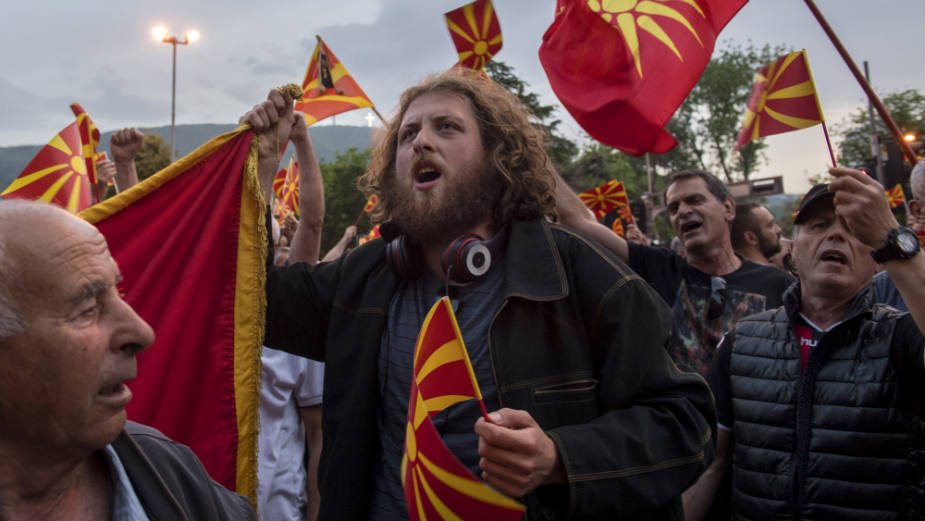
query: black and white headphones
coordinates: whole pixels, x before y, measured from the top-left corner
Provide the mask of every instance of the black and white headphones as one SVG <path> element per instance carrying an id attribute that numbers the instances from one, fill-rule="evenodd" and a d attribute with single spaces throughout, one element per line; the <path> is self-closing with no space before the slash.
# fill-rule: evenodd
<path id="1" fill-rule="evenodd" d="M 477 234 L 465 234 L 452 241 L 441 257 L 442 270 L 450 282 L 460 284 L 466 284 L 478 280 L 490 270 L 492 260 L 500 257 L 504 246 L 506 233 L 501 232 L 487 241 Z M 394 273 L 402 279 L 409 280 L 420 276 L 424 266 L 423 256 L 419 248 L 402 233 L 389 240 L 386 247 L 387 262 Z M 384 238 L 387 232 L 383 232 Z"/>

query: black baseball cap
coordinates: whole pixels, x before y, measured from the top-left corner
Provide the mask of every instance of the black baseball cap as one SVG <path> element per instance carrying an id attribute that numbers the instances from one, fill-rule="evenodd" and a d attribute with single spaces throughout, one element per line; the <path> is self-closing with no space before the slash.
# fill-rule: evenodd
<path id="1" fill-rule="evenodd" d="M 800 202 L 797 210 L 794 216 L 794 224 L 799 224 L 806 219 L 809 214 L 808 208 L 822 201 L 828 201 L 831 205 L 834 197 L 834 193 L 828 190 L 828 184 L 817 184 L 810 189 L 804 196 Z"/>

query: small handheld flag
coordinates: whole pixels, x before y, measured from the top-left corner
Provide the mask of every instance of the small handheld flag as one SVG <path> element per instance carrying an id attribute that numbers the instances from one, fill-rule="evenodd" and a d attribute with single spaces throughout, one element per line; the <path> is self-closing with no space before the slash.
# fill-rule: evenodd
<path id="1" fill-rule="evenodd" d="M 444 15 L 449 32 L 458 53 L 458 65 L 476 70 L 482 70 L 487 62 L 491 60 L 502 48 L 503 40 L 499 22 L 491 0 L 478 0 L 448 12 Z"/>
<path id="2" fill-rule="evenodd" d="M 615 209 L 628 205 L 629 201 L 623 183 L 615 180 L 610 180 L 600 186 L 581 192 L 579 196 L 586 206 L 593 211 L 598 219 L 602 218 Z"/>
<path id="3" fill-rule="evenodd" d="M 316 36 L 317 42 L 306 71 L 302 86 L 302 100 L 296 103 L 294 109 L 303 114 L 307 125 L 311 125 L 321 120 L 334 115 L 359 108 L 370 107 L 375 111 L 374 105 L 340 61 L 327 46 L 320 36 Z"/>

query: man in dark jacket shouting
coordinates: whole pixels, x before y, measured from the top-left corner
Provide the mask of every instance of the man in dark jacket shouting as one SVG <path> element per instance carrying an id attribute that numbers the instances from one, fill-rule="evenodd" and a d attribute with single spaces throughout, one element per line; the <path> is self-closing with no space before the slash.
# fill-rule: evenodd
<path id="1" fill-rule="evenodd" d="M 834 182 L 816 186 L 803 198 L 795 218 L 793 257 L 800 282 L 786 293 L 784 306 L 741 320 L 720 345 L 710 375 L 716 393 L 719 424 L 718 459 L 698 483 L 705 498 L 721 477 L 730 458 L 733 470 L 733 518 L 753 520 L 790 519 L 838 519 L 842 520 L 921 519 L 925 512 L 925 300 L 925 259 L 911 230 L 900 227 L 890 211 L 882 186 L 861 171 L 833 168 Z M 909 314 L 874 303 L 870 282 L 880 262 L 909 307 Z"/>
<path id="2" fill-rule="evenodd" d="M 407 519 L 400 475 L 415 340 L 427 310 L 447 291 L 456 306 L 458 320 L 492 423 L 481 420 L 476 403 L 466 401 L 432 418 L 447 447 L 474 473 L 501 492 L 526 502 L 528 519 L 677 518 L 680 493 L 698 476 L 710 456 L 712 411 L 710 393 L 699 375 L 680 373 L 664 349 L 672 330 L 668 310 L 658 296 L 617 258 L 582 237 L 549 222 L 555 219 L 554 182 L 541 136 L 515 98 L 491 80 L 472 72 L 452 71 L 428 79 L 406 91 L 361 183 L 364 192 L 380 196 L 374 219 L 381 222 L 384 239 L 372 241 L 334 262 L 313 268 L 300 263 L 268 277 L 267 345 L 325 361 L 324 444 L 320 475 L 322 520 Z M 285 140 L 294 118 L 290 93 L 277 90 L 241 119 L 256 128 L 261 140 L 260 181 L 267 187 L 276 169 L 276 152 Z"/>

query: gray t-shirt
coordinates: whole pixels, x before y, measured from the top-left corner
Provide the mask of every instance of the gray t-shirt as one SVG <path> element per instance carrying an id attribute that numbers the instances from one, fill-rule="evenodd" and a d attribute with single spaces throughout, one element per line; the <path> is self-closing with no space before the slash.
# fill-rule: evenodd
<path id="1" fill-rule="evenodd" d="M 369 520 L 408 520 L 400 473 L 406 428 L 408 402 L 415 345 L 420 328 L 427 313 L 433 305 L 446 291 L 445 283 L 428 269 L 426 274 L 416 280 L 403 282 L 391 301 L 388 322 L 380 344 L 378 371 L 380 398 L 377 413 L 380 453 L 376 461 L 374 473 L 374 491 L 371 497 Z M 458 323 L 487 409 L 491 411 L 499 408 L 498 395 L 488 348 L 488 331 L 492 318 L 500 306 L 503 292 L 503 263 L 496 259 L 493 266 L 483 279 L 466 286 L 449 288 L 449 295 L 453 302 Z M 470 400 L 455 405 L 432 418 L 436 429 L 454 455 L 478 477 L 480 473 L 478 468 L 477 437 L 474 432 L 474 424 L 482 414 L 477 402 Z"/>

